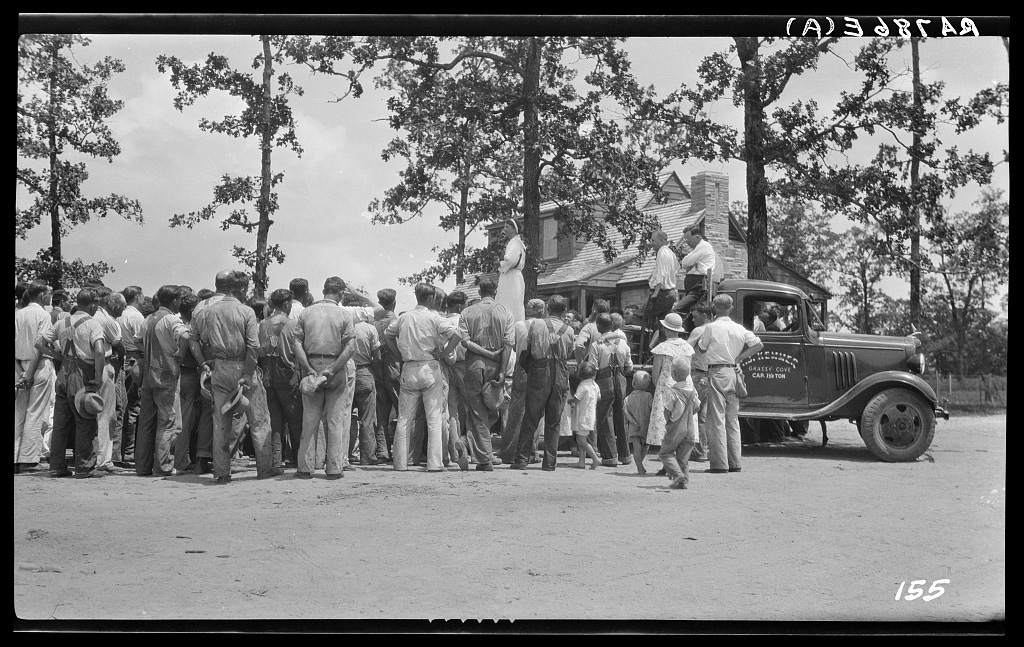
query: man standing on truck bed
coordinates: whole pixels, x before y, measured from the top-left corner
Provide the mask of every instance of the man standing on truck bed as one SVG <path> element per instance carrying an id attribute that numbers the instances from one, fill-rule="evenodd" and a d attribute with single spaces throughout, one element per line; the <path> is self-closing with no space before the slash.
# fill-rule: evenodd
<path id="1" fill-rule="evenodd" d="M 703 354 L 707 365 L 709 385 L 708 393 L 707 434 L 711 473 L 740 472 L 741 440 L 738 414 L 739 404 L 736 387 L 741 362 L 763 349 L 763 344 L 758 337 L 729 317 L 734 302 L 728 294 L 720 294 L 713 299 L 716 319 L 705 326 L 704 331 L 695 347 L 696 352 Z"/>
<path id="2" fill-rule="evenodd" d="M 680 267 L 685 273 L 683 288 L 684 293 L 672 309 L 684 317 L 684 324 L 691 331 L 693 327 L 689 314 L 693 306 L 703 300 L 707 299 L 707 293 L 704 281 L 715 266 L 716 260 L 714 249 L 702 234 L 699 226 L 694 226 L 683 235 L 692 251 L 680 261 Z"/>
<path id="3" fill-rule="evenodd" d="M 652 234 L 652 245 L 656 253 L 655 266 L 649 279 L 649 286 L 651 291 L 647 308 L 648 324 L 651 328 L 657 328 L 657 322 L 661 321 L 672 309 L 678 297 L 676 286 L 676 276 L 679 270 L 680 264 L 665 232 L 659 229 Z M 657 338 L 650 343 L 652 347 L 656 344 Z M 577 357 L 577 361 L 582 361 L 582 357 Z"/>

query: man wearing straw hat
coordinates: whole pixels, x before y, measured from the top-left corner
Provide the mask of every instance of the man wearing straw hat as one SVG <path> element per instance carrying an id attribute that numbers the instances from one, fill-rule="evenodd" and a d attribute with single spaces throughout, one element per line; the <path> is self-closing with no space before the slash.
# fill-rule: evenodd
<path id="1" fill-rule="evenodd" d="M 213 398 L 213 472 L 218 485 L 227 485 L 231 479 L 230 455 L 235 445 L 232 420 L 234 408 L 240 400 L 239 389 L 246 390 L 252 386 L 259 353 L 258 325 L 254 311 L 243 303 L 249 282 L 247 273 L 234 271 L 224 287 L 226 296 L 200 310 L 198 304 L 193 312 L 192 326 L 198 337 L 193 336 L 189 342 L 197 362 L 213 371 L 210 379 Z M 266 477 L 280 473 L 274 466 L 269 425 L 255 425 L 251 431 L 257 466 L 257 478 Z"/>
<path id="2" fill-rule="evenodd" d="M 40 335 L 36 343 L 36 356 L 25 373 L 33 374 L 38 363 L 44 357 L 61 359 L 61 367 L 56 380 L 53 430 L 51 439 L 50 474 L 55 477 L 72 476 L 67 466 L 66 451 L 69 437 L 74 436 L 75 478 L 102 477 L 104 473 L 96 469 L 95 443 L 98 426 L 96 415 L 102 407 L 102 403 L 95 393 L 109 377 L 103 370 L 105 360 L 102 327 L 92 318 L 98 306 L 97 291 L 92 288 L 84 288 L 77 294 L 77 312 L 60 318 L 54 326 Z"/>

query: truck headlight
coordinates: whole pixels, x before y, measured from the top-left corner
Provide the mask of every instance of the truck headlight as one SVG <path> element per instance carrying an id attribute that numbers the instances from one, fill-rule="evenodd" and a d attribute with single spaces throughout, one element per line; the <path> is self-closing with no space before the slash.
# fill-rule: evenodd
<path id="1" fill-rule="evenodd" d="M 908 358 L 908 366 L 910 371 L 917 374 L 924 374 L 925 370 L 925 357 L 923 353 L 918 353 Z"/>

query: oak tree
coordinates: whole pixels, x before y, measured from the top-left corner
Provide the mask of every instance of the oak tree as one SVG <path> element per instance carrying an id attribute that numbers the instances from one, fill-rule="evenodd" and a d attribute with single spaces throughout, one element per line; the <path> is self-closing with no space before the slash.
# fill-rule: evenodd
<path id="1" fill-rule="evenodd" d="M 42 250 L 32 259 L 17 257 L 15 261 L 16 276 L 25 279 L 41 279 L 57 289 L 81 286 L 86 280 L 99 278 L 113 269 L 104 262 L 85 263 L 80 259 L 67 260 L 61 243 L 73 227 L 112 213 L 141 224 L 143 217 L 139 201 L 117 194 L 91 198 L 83 195 L 82 188 L 89 175 L 84 161 L 76 161 L 76 157 L 87 156 L 106 159 L 109 164 L 121 151 L 107 121 L 123 107 L 123 102 L 108 95 L 108 84 L 113 75 L 125 71 L 120 60 L 108 56 L 93 65 L 78 63 L 74 49 L 89 46 L 91 41 L 83 36 L 71 34 L 29 34 L 20 36 L 18 47 L 17 145 L 18 156 L 17 182 L 32 198 L 32 203 L 24 208 L 16 206 L 16 236 L 24 240 L 30 230 L 46 221 L 50 227 L 50 247 Z"/>

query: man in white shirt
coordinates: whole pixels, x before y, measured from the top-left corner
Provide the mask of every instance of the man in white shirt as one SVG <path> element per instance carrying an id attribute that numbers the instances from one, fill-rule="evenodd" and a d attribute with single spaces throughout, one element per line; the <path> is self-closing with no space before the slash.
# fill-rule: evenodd
<path id="1" fill-rule="evenodd" d="M 26 373 L 35 357 L 35 344 L 40 335 L 51 328 L 51 317 L 44 307 L 50 303 L 51 289 L 46 283 L 37 280 L 29 283 L 23 297 L 27 304 L 15 312 L 15 360 L 17 385 L 15 407 L 14 463 L 16 472 L 39 463 L 43 442 L 43 427 L 48 417 L 52 399 L 50 384 L 53 380 L 53 366 L 51 360 L 45 357 L 36 364 L 33 374 Z"/>
<path id="2" fill-rule="evenodd" d="M 649 279 L 650 295 L 647 309 L 648 319 L 648 327 L 657 328 L 657 322 L 662 320 L 671 311 L 678 298 L 676 279 L 680 266 L 673 247 L 669 243 L 667 235 L 663 230 L 656 230 L 652 236 L 652 246 L 656 252 L 655 266 Z"/>
<path id="3" fill-rule="evenodd" d="M 142 329 L 145 319 L 138 308 L 143 292 L 141 286 L 127 286 L 121 293 L 125 300 L 126 306 L 117 320 L 122 329 L 122 343 L 125 349 L 126 359 L 122 378 L 115 383 L 115 388 L 124 392 L 117 396 L 125 402 L 121 415 L 117 416 L 114 423 L 115 427 L 114 433 L 121 435 L 119 446 L 113 458 L 114 464 L 121 467 L 133 467 L 136 430 L 140 406 L 140 384 L 133 383 L 129 369 L 142 356 L 134 342 L 134 338 Z"/>
<path id="4" fill-rule="evenodd" d="M 96 444 L 97 469 L 110 472 L 113 468 L 114 448 L 113 436 L 116 430 L 114 420 L 118 411 L 116 382 L 123 362 L 124 350 L 122 329 L 117 320 L 124 312 L 123 295 L 117 294 L 118 299 L 112 299 L 115 295 L 109 287 L 97 287 L 99 306 L 93 318 L 102 326 L 104 333 L 104 351 L 106 363 L 103 369 L 110 378 L 102 383 L 107 386 L 98 391 L 105 405 L 98 417 L 98 428 Z M 117 449 L 120 453 L 120 441 Z M 120 426 L 116 433 L 120 434 Z"/>
<path id="5" fill-rule="evenodd" d="M 729 316 L 733 306 L 733 299 L 728 294 L 719 294 L 713 301 L 716 317 L 714 321 L 705 325 L 700 339 L 694 348 L 697 353 L 703 354 L 707 365 L 709 383 L 707 421 L 706 425 L 711 473 L 740 472 L 741 439 L 738 414 L 739 402 L 736 392 L 737 372 L 741 371 L 740 363 L 763 349 L 763 344 L 753 332 L 733 321 Z"/>
<path id="6" fill-rule="evenodd" d="M 707 293 L 704 280 L 715 267 L 715 252 L 711 245 L 703 236 L 698 225 L 685 232 L 684 238 L 692 251 L 680 261 L 680 267 L 685 273 L 683 288 L 684 294 L 674 306 L 674 311 L 682 315 L 688 329 L 692 330 L 692 322 L 688 316 L 691 309 L 696 303 L 706 299 Z"/>

